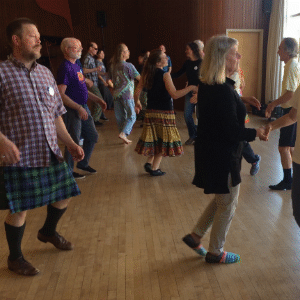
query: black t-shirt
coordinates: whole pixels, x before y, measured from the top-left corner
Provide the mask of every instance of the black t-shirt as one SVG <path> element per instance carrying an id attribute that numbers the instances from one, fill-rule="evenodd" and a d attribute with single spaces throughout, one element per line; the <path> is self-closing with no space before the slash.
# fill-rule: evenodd
<path id="1" fill-rule="evenodd" d="M 172 99 L 165 87 L 165 83 L 164 82 L 163 77 L 165 73 L 162 69 L 156 69 L 156 72 L 154 76 L 152 88 L 149 90 L 147 90 L 147 109 L 160 110 L 164 110 L 168 111 L 173 110 L 173 106 Z"/>

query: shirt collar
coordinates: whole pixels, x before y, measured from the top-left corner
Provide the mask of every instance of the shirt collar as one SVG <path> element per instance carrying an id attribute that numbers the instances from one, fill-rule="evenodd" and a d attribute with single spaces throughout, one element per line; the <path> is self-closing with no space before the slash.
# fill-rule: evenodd
<path id="1" fill-rule="evenodd" d="M 297 59 L 294 57 L 292 58 L 290 58 L 288 62 L 284 65 L 284 69 L 289 69 L 290 66 L 293 61 L 296 61 L 297 63 Z"/>
<path id="2" fill-rule="evenodd" d="M 10 54 L 8 59 L 16 66 L 20 68 L 25 68 L 27 69 L 25 65 L 14 57 L 13 54 Z M 31 68 L 30 71 L 34 71 L 38 65 L 36 61 L 33 62 L 35 63 L 33 63 Z"/>

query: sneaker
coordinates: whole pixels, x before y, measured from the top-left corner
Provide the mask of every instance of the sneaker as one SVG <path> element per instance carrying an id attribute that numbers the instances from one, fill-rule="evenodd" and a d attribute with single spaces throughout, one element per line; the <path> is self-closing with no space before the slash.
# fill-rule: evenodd
<path id="1" fill-rule="evenodd" d="M 195 138 L 189 138 L 185 143 L 185 145 L 193 145 L 195 142 Z"/>
<path id="2" fill-rule="evenodd" d="M 271 185 L 268 187 L 272 190 L 291 190 L 292 184 L 292 182 L 286 182 L 283 180 L 276 185 Z"/>
<path id="3" fill-rule="evenodd" d="M 100 119 L 105 121 L 109 121 L 109 119 L 107 117 L 103 115 L 103 116 L 100 117 Z M 101 124 L 102 124 L 102 123 L 101 122 Z"/>
<path id="4" fill-rule="evenodd" d="M 97 171 L 89 166 L 87 167 L 82 167 L 77 165 L 77 168 L 84 171 L 91 173 L 97 173 Z"/>
<path id="5" fill-rule="evenodd" d="M 260 168 L 260 166 L 261 156 L 257 155 L 258 157 L 258 161 L 252 164 L 250 171 L 250 175 L 254 176 L 255 175 L 257 174 Z"/>
<path id="6" fill-rule="evenodd" d="M 225 252 L 224 250 L 219 256 L 215 256 L 210 253 L 207 253 L 205 260 L 207 263 L 218 263 L 229 264 L 236 263 L 240 261 L 240 256 L 237 254 L 229 252 Z"/>
<path id="7" fill-rule="evenodd" d="M 85 178 L 85 176 L 76 172 L 73 172 L 73 177 L 76 179 L 81 179 Z"/>

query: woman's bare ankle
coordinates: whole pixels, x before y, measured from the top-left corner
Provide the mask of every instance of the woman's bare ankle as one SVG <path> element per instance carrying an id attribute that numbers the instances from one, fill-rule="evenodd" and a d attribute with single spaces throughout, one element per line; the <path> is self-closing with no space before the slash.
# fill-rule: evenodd
<path id="1" fill-rule="evenodd" d="M 201 237 L 195 233 L 193 232 L 192 231 L 191 235 L 193 239 L 196 243 L 200 243 L 201 241 Z"/>

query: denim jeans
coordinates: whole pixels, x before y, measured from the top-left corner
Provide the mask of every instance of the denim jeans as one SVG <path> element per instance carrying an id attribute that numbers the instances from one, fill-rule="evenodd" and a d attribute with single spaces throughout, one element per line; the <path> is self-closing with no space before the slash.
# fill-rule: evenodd
<path id="1" fill-rule="evenodd" d="M 67 113 L 63 115 L 63 119 L 65 123 L 66 128 L 68 132 L 76 144 L 80 144 L 79 143 L 81 136 L 84 140 L 83 144 L 83 148 L 85 156 L 83 160 L 76 165 L 83 167 L 83 168 L 88 167 L 90 158 L 95 145 L 98 140 L 98 134 L 96 129 L 94 123 L 93 119 L 87 105 L 83 105 L 84 109 L 88 112 L 88 119 L 84 121 L 80 119 L 77 111 L 71 108 L 67 108 Z M 72 157 L 66 147 L 64 157 L 72 172 L 74 167 L 74 162 Z"/>
<path id="2" fill-rule="evenodd" d="M 132 128 L 136 120 L 136 114 L 134 109 L 135 107 L 134 100 L 132 99 L 128 99 L 124 100 L 119 98 L 120 99 L 115 99 L 114 104 L 115 115 L 118 127 L 120 133 L 122 132 L 129 136 L 130 132 L 131 134 Z"/>
<path id="3" fill-rule="evenodd" d="M 256 163 L 259 159 L 259 156 L 255 154 L 254 153 L 252 148 L 248 142 L 247 141 L 243 141 L 244 145 L 242 153 L 243 158 L 250 164 Z"/>
<path id="4" fill-rule="evenodd" d="M 195 112 L 195 108 L 196 104 L 190 103 L 190 98 L 191 100 L 192 94 L 190 93 L 188 93 L 185 97 L 184 116 L 186 124 L 188 129 L 189 137 L 192 138 L 196 138 L 197 136 L 197 127 L 194 122 L 193 115 L 194 110 Z"/>

